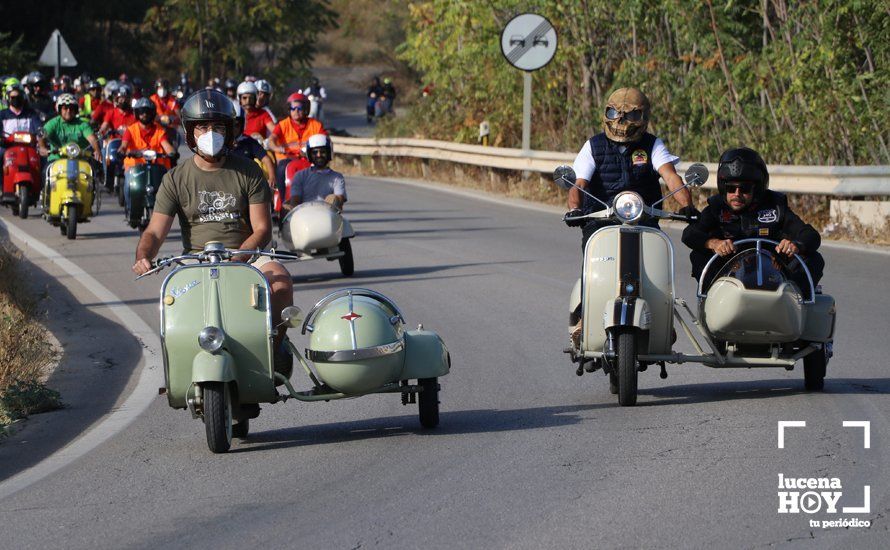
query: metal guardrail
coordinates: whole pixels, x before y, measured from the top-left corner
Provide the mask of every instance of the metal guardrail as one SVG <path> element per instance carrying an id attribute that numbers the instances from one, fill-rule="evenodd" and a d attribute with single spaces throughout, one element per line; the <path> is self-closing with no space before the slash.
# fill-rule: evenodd
<path id="1" fill-rule="evenodd" d="M 450 162 L 498 169 L 535 172 L 549 174 L 560 164 L 573 164 L 575 153 L 538 151 L 482 146 L 439 141 L 404 138 L 355 138 L 334 136 L 333 141 L 337 153 L 358 156 L 403 157 Z M 770 165 L 770 189 L 786 193 L 813 194 L 837 196 L 890 196 L 890 166 L 814 166 Z M 715 189 L 717 163 L 705 163 L 712 175 L 705 187 Z M 691 163 L 682 161 L 678 166 L 678 173 L 684 171 Z"/>

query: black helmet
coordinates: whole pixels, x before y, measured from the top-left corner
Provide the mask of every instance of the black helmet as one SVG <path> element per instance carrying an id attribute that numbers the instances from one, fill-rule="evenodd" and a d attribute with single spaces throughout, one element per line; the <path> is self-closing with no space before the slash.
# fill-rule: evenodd
<path id="1" fill-rule="evenodd" d="M 237 87 L 237 82 L 231 78 L 227 78 L 224 83 L 224 88 L 227 90 L 232 89 L 236 89 Z"/>
<path id="2" fill-rule="evenodd" d="M 726 194 L 725 184 L 732 182 L 751 182 L 755 183 L 754 195 L 757 196 L 769 188 L 769 176 L 766 164 L 757 152 L 749 148 L 742 147 L 728 150 L 720 157 L 717 174 L 717 180 L 718 192 L 722 195 Z"/>
<path id="3" fill-rule="evenodd" d="M 133 109 L 137 117 L 142 114 L 145 113 L 149 114 L 149 124 L 155 119 L 157 112 L 156 104 L 149 99 L 144 97 L 137 100 L 133 104 Z"/>
<path id="4" fill-rule="evenodd" d="M 224 124 L 226 129 L 225 147 L 232 147 L 235 138 L 234 125 L 236 113 L 232 101 L 224 94 L 218 91 L 210 89 L 203 89 L 192 94 L 185 101 L 181 110 L 181 122 L 189 148 L 194 151 L 197 146 L 194 136 L 194 128 L 198 123 L 207 122 L 216 122 Z"/>

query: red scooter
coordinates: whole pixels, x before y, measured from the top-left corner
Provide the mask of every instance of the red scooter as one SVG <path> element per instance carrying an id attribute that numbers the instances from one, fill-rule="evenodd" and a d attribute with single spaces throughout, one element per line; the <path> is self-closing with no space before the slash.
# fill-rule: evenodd
<path id="1" fill-rule="evenodd" d="M 35 135 L 27 132 L 15 132 L 10 135 L 4 136 L 3 144 L 6 149 L 3 155 L 3 185 L 1 203 L 11 208 L 13 215 L 17 215 L 23 219 L 27 218 L 30 206 L 35 205 L 42 187 L 41 177 L 40 160 L 37 150 L 37 141 Z"/>

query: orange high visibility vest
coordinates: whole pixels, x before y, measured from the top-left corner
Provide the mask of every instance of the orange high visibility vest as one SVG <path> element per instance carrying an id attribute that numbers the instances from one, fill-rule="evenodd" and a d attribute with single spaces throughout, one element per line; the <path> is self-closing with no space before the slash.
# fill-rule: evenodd
<path id="1" fill-rule="evenodd" d="M 166 139 L 166 133 L 163 127 L 155 122 L 143 132 L 141 125 L 138 122 L 131 125 L 127 128 L 130 138 L 128 150 L 139 150 L 150 149 L 162 154 L 166 153 L 160 143 Z M 125 169 L 146 162 L 141 158 L 135 158 L 125 157 L 124 162 Z M 157 163 L 169 169 L 171 165 L 169 158 L 158 159 Z"/>
<path id="2" fill-rule="evenodd" d="M 292 118 L 288 117 L 278 123 L 275 134 L 279 141 L 279 144 L 285 148 L 287 157 L 296 157 L 300 156 L 302 147 L 311 135 L 326 133 L 322 123 L 313 118 L 309 118 L 302 130 L 298 128 L 297 124 Z"/>

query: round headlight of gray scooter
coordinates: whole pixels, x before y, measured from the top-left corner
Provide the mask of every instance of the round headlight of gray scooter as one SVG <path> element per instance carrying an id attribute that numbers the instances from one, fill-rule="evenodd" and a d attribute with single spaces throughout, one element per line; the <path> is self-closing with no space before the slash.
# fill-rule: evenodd
<path id="1" fill-rule="evenodd" d="M 641 196 L 634 192 L 627 191 L 621 193 L 616 196 L 613 205 L 615 215 L 624 223 L 631 223 L 637 221 L 641 216 L 643 212 L 643 208 L 644 204 Z"/>
<path id="2" fill-rule="evenodd" d="M 220 350 L 224 343 L 225 339 L 225 334 L 223 330 L 217 327 L 212 326 L 208 326 L 201 331 L 198 337 L 199 346 L 204 350 L 211 353 L 215 353 Z"/>

